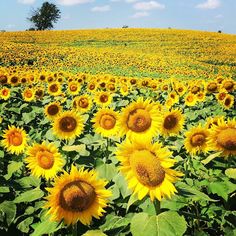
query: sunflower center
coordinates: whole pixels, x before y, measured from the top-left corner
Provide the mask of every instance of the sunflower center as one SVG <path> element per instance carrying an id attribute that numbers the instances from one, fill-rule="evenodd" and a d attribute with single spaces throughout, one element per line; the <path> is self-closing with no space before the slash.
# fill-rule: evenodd
<path id="1" fill-rule="evenodd" d="M 100 100 L 102 103 L 106 103 L 108 100 L 108 96 L 104 94 L 100 96 Z"/>
<path id="2" fill-rule="evenodd" d="M 46 169 L 51 169 L 54 163 L 54 157 L 52 153 L 47 151 L 39 151 L 37 154 L 38 163 L 41 168 Z"/>
<path id="3" fill-rule="evenodd" d="M 28 90 L 27 92 L 26 90 L 25 97 L 30 98 L 34 95 L 33 94 L 32 92 Z"/>
<path id="4" fill-rule="evenodd" d="M 178 121 L 177 117 L 176 117 L 173 115 L 168 115 L 164 120 L 164 128 L 170 130 L 172 129 L 177 125 Z"/>
<path id="5" fill-rule="evenodd" d="M 230 98 L 226 98 L 224 102 L 225 106 L 229 106 L 231 103 L 231 99 Z"/>
<path id="6" fill-rule="evenodd" d="M 50 86 L 50 91 L 53 92 L 57 92 L 59 89 L 57 85 L 55 84 L 54 84 Z"/>
<path id="7" fill-rule="evenodd" d="M 226 81 L 228 82 L 225 82 L 224 87 L 226 90 L 229 90 L 233 89 L 234 85 L 234 83 L 230 81 Z"/>
<path id="8" fill-rule="evenodd" d="M 100 123 L 101 127 L 107 130 L 109 130 L 113 128 L 114 128 L 114 127 L 116 123 L 116 121 L 115 117 L 109 114 L 106 114 L 102 116 L 99 123 Z"/>
<path id="9" fill-rule="evenodd" d="M 62 118 L 61 119 L 59 123 L 60 130 L 62 130 L 64 132 L 70 132 L 74 131 L 77 125 L 77 123 L 76 119 L 72 118 L 74 117 L 67 116 Z"/>
<path id="10" fill-rule="evenodd" d="M 193 94 L 197 94 L 200 90 L 200 88 L 196 86 L 194 86 L 191 90 L 191 91 Z"/>
<path id="11" fill-rule="evenodd" d="M 224 98 L 225 98 L 227 94 L 223 92 L 221 93 L 219 93 L 219 100 L 224 100 Z"/>
<path id="12" fill-rule="evenodd" d="M 74 84 L 70 86 L 70 90 L 73 92 L 75 92 L 77 89 L 77 85 Z"/>
<path id="13" fill-rule="evenodd" d="M 23 142 L 23 138 L 20 132 L 15 131 L 13 132 L 10 134 L 9 133 L 8 139 L 8 143 L 9 141 L 10 145 L 16 146 L 20 146 Z"/>
<path id="14" fill-rule="evenodd" d="M 217 90 L 217 84 L 215 83 L 211 83 L 207 86 L 207 90 L 211 92 L 213 92 Z"/>
<path id="15" fill-rule="evenodd" d="M 56 115 L 59 111 L 59 107 L 57 105 L 53 104 L 49 106 L 48 109 L 48 114 L 52 116 Z"/>
<path id="16" fill-rule="evenodd" d="M 200 146 L 204 144 L 206 140 L 206 136 L 202 133 L 198 133 L 194 134 L 191 138 L 191 145 L 194 147 Z"/>
<path id="17" fill-rule="evenodd" d="M 3 96 L 7 96 L 9 92 L 7 89 L 3 89 L 2 94 Z"/>
<path id="18" fill-rule="evenodd" d="M 219 132 L 217 139 L 217 142 L 219 145 L 227 150 L 232 151 L 236 151 L 236 128 L 227 128 Z"/>
<path id="19" fill-rule="evenodd" d="M 143 132 L 145 131 L 151 126 L 152 120 L 149 113 L 144 109 L 136 109 L 130 112 L 127 120 L 127 124 L 128 128 L 135 132 Z"/>
<path id="20" fill-rule="evenodd" d="M 95 85 L 91 84 L 90 86 L 89 84 L 89 89 L 92 90 L 96 89 L 95 88 Z"/>
<path id="21" fill-rule="evenodd" d="M 79 101 L 79 106 L 83 108 L 87 108 L 89 104 L 88 99 L 84 98 L 81 98 Z"/>
<path id="22" fill-rule="evenodd" d="M 147 150 L 138 150 L 140 151 L 135 151 L 130 157 L 130 162 L 131 168 L 136 175 L 138 180 L 145 186 L 154 187 L 162 183 L 165 177 L 165 172 L 163 168 L 160 163 L 160 162 L 154 154 Z"/>
<path id="23" fill-rule="evenodd" d="M 93 203 L 96 197 L 96 194 L 93 187 L 89 184 L 85 182 L 81 181 L 73 181 L 73 182 L 66 184 L 60 193 L 60 197 L 59 202 L 60 200 L 60 206 L 64 209 L 68 211 L 77 212 L 81 212 L 89 208 Z"/>

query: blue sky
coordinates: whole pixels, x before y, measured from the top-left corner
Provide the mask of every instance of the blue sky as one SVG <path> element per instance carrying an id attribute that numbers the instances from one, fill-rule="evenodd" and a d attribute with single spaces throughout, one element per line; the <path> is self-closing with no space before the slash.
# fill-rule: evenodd
<path id="1" fill-rule="evenodd" d="M 56 3 L 62 12 L 62 17 L 55 27 L 55 29 L 73 29 L 96 28 L 119 28 L 125 25 L 132 27 L 159 28 L 165 28 L 169 27 L 183 29 L 193 29 L 211 31 L 215 31 L 222 30 L 223 32 L 236 34 L 236 0 L 52 0 L 48 2 Z M 0 0 L 0 29 L 4 29 L 8 31 L 12 31 L 25 30 L 31 26 L 26 19 L 30 14 L 31 9 L 41 6 L 44 0 Z"/>

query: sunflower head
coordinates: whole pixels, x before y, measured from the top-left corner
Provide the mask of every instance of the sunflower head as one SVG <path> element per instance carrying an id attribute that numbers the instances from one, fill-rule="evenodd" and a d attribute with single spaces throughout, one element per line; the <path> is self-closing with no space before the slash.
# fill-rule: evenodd
<path id="1" fill-rule="evenodd" d="M 59 102 L 54 102 L 50 103 L 46 106 L 44 111 L 46 115 L 48 118 L 53 120 L 53 119 L 59 115 L 62 110 L 62 108 Z"/>
<path id="2" fill-rule="evenodd" d="M 162 114 L 162 118 L 160 123 L 159 124 L 159 129 L 162 135 L 167 136 L 171 135 L 175 135 L 179 133 L 182 130 L 184 122 L 184 117 L 180 110 L 176 109 L 172 109 L 171 111 L 167 111 Z"/>
<path id="3" fill-rule="evenodd" d="M 1 141 L 2 145 L 6 148 L 8 152 L 14 154 L 18 154 L 16 155 L 23 153 L 27 145 L 27 140 L 28 140 L 26 132 L 22 129 L 14 126 L 10 126 L 9 125 L 8 130 L 5 130 L 3 136 L 3 140 Z"/>
<path id="4" fill-rule="evenodd" d="M 101 109 L 97 112 L 92 120 L 93 123 L 94 121 L 94 126 L 95 132 L 101 134 L 102 136 L 109 137 L 113 136 L 118 134 L 119 130 L 118 119 L 119 121 L 119 114 L 113 110 L 111 109 L 107 109 L 103 108 L 105 109 Z"/>
<path id="5" fill-rule="evenodd" d="M 230 120 L 229 118 L 227 121 L 220 119 L 218 120 L 218 124 L 217 126 L 213 125 L 213 126 L 210 130 L 210 134 L 209 138 L 208 143 L 212 150 L 218 151 L 222 151 L 222 155 L 226 157 L 232 156 L 236 155 L 236 123 L 235 119 Z"/>
<path id="6" fill-rule="evenodd" d="M 8 100 L 10 97 L 10 93 L 11 95 L 10 88 L 9 90 L 6 86 L 4 89 L 3 87 L 0 91 L 0 98 L 4 100 Z"/>
<path id="7" fill-rule="evenodd" d="M 170 158 L 171 154 L 166 148 L 162 148 L 159 143 L 152 144 L 148 141 L 134 140 L 131 142 L 127 140 L 119 146 L 117 153 L 117 157 L 121 163 L 120 169 L 123 174 L 128 182 L 129 188 L 133 190 L 134 194 L 138 194 L 138 198 L 141 200 L 147 195 L 149 195 L 152 201 L 156 198 L 160 200 L 164 197 L 170 197 L 176 192 L 177 192 L 173 184 L 177 180 L 181 173 L 170 169 L 176 161 Z"/>
<path id="8" fill-rule="evenodd" d="M 70 139 L 74 138 L 82 133 L 83 129 L 84 126 L 82 117 L 78 114 L 72 111 L 67 111 L 59 114 L 54 120 L 53 128 L 55 135 L 59 137 L 61 139 Z"/>
<path id="9" fill-rule="evenodd" d="M 139 138 L 144 137 L 149 139 L 156 135 L 157 134 L 159 119 L 159 113 L 157 105 L 149 100 L 143 100 L 143 98 L 139 98 L 137 101 L 132 103 L 122 110 L 120 126 L 121 128 L 121 134 L 124 135 L 126 134 L 129 138 L 133 138 L 134 137 Z"/>
<path id="10" fill-rule="evenodd" d="M 49 194 L 47 198 L 48 202 L 47 201 L 46 207 L 50 208 L 48 212 L 51 216 L 52 220 L 59 221 L 63 219 L 67 225 L 74 224 L 78 221 L 86 225 L 90 224 L 92 220 L 92 217 L 99 218 L 102 216 L 105 211 L 104 209 L 107 205 L 108 199 L 111 195 L 110 191 L 105 189 L 106 182 L 102 180 L 98 180 L 96 172 L 92 170 L 88 171 L 83 169 L 77 170 L 76 166 L 72 166 L 71 171 L 69 174 L 65 172 L 60 177 L 56 179 L 54 186 L 52 188 L 48 188 Z"/>
<path id="11" fill-rule="evenodd" d="M 30 88 L 26 88 L 23 92 L 22 95 L 23 99 L 28 102 L 32 101 L 33 99 L 34 101 L 35 95 L 35 91 L 34 90 Z"/>
<path id="12" fill-rule="evenodd" d="M 87 95 L 82 95 L 78 97 L 75 97 L 72 102 L 73 108 L 76 110 L 82 112 L 80 113 L 84 113 L 90 110 L 92 106 L 92 99 Z"/>
<path id="13" fill-rule="evenodd" d="M 45 177 L 46 179 L 50 179 L 55 177 L 57 173 L 57 172 L 61 171 L 64 164 L 64 161 L 53 143 L 47 145 L 44 141 L 42 144 L 35 144 L 31 147 L 28 148 L 27 153 L 28 157 L 24 159 L 26 160 L 25 161 L 32 174 L 33 175 L 37 177 Z"/>

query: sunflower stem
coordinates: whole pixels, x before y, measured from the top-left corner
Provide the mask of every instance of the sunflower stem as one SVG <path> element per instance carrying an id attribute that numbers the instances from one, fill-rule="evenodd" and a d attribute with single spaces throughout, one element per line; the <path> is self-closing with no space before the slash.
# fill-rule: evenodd
<path id="1" fill-rule="evenodd" d="M 161 212 L 160 201 L 156 199 L 155 199 L 153 203 L 155 208 L 156 215 L 159 215 Z"/>
<path id="2" fill-rule="evenodd" d="M 77 223 L 75 223 L 72 227 L 72 236 L 77 236 Z"/>

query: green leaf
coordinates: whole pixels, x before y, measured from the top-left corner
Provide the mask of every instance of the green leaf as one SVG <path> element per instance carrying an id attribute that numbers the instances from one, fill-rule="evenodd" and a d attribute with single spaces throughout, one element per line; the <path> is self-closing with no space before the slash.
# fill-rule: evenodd
<path id="1" fill-rule="evenodd" d="M 30 113 L 23 113 L 22 115 L 22 119 L 25 123 L 26 124 L 30 123 L 31 121 L 35 119 L 36 113 L 32 112 Z"/>
<path id="2" fill-rule="evenodd" d="M 10 201 L 5 201 L 0 204 L 0 211 L 3 212 L 6 217 L 6 221 L 8 225 L 9 226 L 13 221 L 16 215 L 16 204 L 15 206 L 14 202 Z"/>
<path id="3" fill-rule="evenodd" d="M 216 201 L 218 200 L 211 199 L 209 196 L 202 192 L 196 189 L 195 186 L 189 186 L 186 184 L 182 182 L 178 182 L 177 184 L 176 182 L 176 186 L 182 191 L 185 192 L 185 196 L 186 195 L 187 195 L 186 193 L 189 193 L 191 194 L 188 196 L 191 200 L 196 201 L 201 200 L 212 201 Z"/>
<path id="4" fill-rule="evenodd" d="M 106 216 L 106 220 L 105 224 L 104 224 L 99 228 L 104 231 L 108 231 L 123 227 L 125 227 L 130 223 L 130 219 L 121 217 L 120 216 L 108 215 Z"/>
<path id="5" fill-rule="evenodd" d="M 205 159 L 201 161 L 204 165 L 208 164 L 208 163 L 217 157 L 219 157 L 220 156 L 222 152 L 218 152 L 210 155 Z"/>
<path id="6" fill-rule="evenodd" d="M 9 193 L 10 191 L 9 187 L 0 187 L 0 193 Z"/>
<path id="7" fill-rule="evenodd" d="M 225 172 L 226 176 L 230 177 L 228 178 L 236 179 L 236 168 L 228 168 L 230 169 L 226 169 Z"/>
<path id="8" fill-rule="evenodd" d="M 52 233 L 56 231 L 60 228 L 60 226 L 58 222 L 53 222 L 49 220 L 46 220 L 44 221 L 34 225 L 34 232 L 30 235 L 33 236 L 40 236 L 46 234 L 47 234 L 47 235 Z"/>
<path id="9" fill-rule="evenodd" d="M 40 184 L 40 179 L 33 176 L 26 176 L 28 177 L 24 177 L 16 181 L 18 183 L 24 188 L 29 188 L 33 186 L 34 187 L 38 187 Z"/>
<path id="10" fill-rule="evenodd" d="M 7 175 L 4 176 L 6 180 L 10 179 L 13 174 L 13 173 L 17 172 L 22 168 L 23 164 L 23 162 L 17 162 L 14 161 L 10 162 L 10 163 L 7 168 L 8 170 L 8 171 Z"/>
<path id="11" fill-rule="evenodd" d="M 45 138 L 51 141 L 55 140 L 55 136 L 52 131 L 52 129 L 50 129 L 46 132 L 45 137 Z"/>
<path id="12" fill-rule="evenodd" d="M 128 212 L 130 206 L 136 202 L 137 200 L 138 202 L 138 199 L 137 194 L 132 194 L 129 199 L 128 204 L 127 202 L 126 212 Z"/>
<path id="13" fill-rule="evenodd" d="M 3 158 L 4 156 L 4 151 L 0 150 L 0 158 Z"/>
<path id="14" fill-rule="evenodd" d="M 20 231 L 24 233 L 28 233 L 30 229 L 29 226 L 30 228 L 30 223 L 31 225 L 34 219 L 33 217 L 29 217 L 27 218 L 18 224 L 17 227 Z"/>
<path id="15" fill-rule="evenodd" d="M 44 196 L 44 192 L 41 190 L 37 188 L 35 189 L 24 192 L 17 197 L 15 198 L 14 202 L 16 203 L 27 202 L 31 202 L 41 198 Z"/>
<path id="16" fill-rule="evenodd" d="M 81 236 L 106 236 L 106 234 L 105 234 L 100 230 L 90 230 L 88 231 L 84 234 Z"/>
<path id="17" fill-rule="evenodd" d="M 211 182 L 208 187 L 209 187 L 209 189 L 211 193 L 216 194 L 221 197 L 227 201 L 228 199 L 228 195 L 234 191 L 236 190 L 236 185 L 228 181 L 222 181 L 220 182 Z"/>
<path id="18" fill-rule="evenodd" d="M 100 177 L 103 178 L 104 178 L 110 181 L 117 173 L 117 170 L 114 164 L 110 163 L 112 164 L 104 164 L 106 163 L 99 165 L 96 169 L 98 172 Z"/>
<path id="19" fill-rule="evenodd" d="M 162 213 L 157 216 L 153 216 L 149 217 L 148 214 L 144 213 L 140 213 L 135 215 L 132 219 L 131 224 L 131 232 L 133 236 L 144 236 L 148 235 L 157 236 L 182 236 L 186 230 L 187 228 L 187 224 L 183 216 L 181 216 L 176 212 L 171 211 L 167 211 L 167 212 Z"/>

